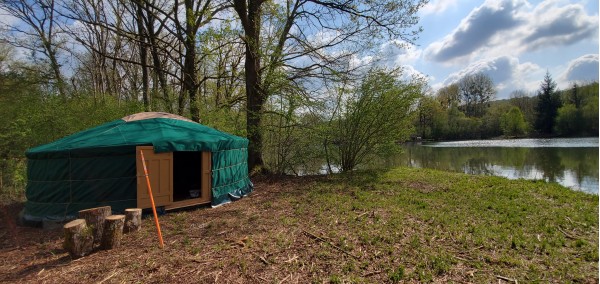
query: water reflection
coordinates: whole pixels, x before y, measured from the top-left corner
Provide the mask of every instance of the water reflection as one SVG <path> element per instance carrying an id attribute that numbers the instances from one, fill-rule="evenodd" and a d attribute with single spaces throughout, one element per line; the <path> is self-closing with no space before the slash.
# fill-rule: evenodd
<path id="1" fill-rule="evenodd" d="M 431 168 L 472 174 L 501 176 L 513 179 L 523 178 L 528 179 L 542 179 L 548 181 L 557 182 L 565 186 L 591 193 L 598 194 L 598 158 L 599 154 L 596 137 L 596 147 L 566 147 L 562 146 L 556 147 L 547 146 L 539 147 L 510 147 L 506 146 L 496 147 L 488 145 L 484 146 L 442 145 L 437 144 L 432 146 L 422 145 L 404 145 L 404 153 L 395 158 L 391 158 L 385 163 L 391 166 L 400 165 L 415 167 Z"/>

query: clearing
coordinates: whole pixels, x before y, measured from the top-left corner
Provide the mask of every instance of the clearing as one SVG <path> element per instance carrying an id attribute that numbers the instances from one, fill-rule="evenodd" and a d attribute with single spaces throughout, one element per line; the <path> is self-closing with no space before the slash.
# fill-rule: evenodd
<path id="1" fill-rule="evenodd" d="M 598 283 L 598 196 L 573 191 L 552 183 L 467 175 L 422 169 L 399 168 L 393 170 L 356 173 L 350 176 L 255 178 L 255 191 L 247 198 L 216 208 L 199 208 L 169 213 L 159 217 L 166 247 L 159 249 L 152 218 L 144 218 L 141 232 L 124 235 L 121 248 L 109 251 L 97 251 L 78 260 L 72 260 L 62 248 L 62 230 L 45 231 L 41 229 L 15 226 L 13 220 L 21 204 L 6 205 L 2 208 L 3 218 L 0 229 L 0 282 L 63 283 L 363 283 L 412 283 L 429 282 L 488 283 L 571 282 Z"/>

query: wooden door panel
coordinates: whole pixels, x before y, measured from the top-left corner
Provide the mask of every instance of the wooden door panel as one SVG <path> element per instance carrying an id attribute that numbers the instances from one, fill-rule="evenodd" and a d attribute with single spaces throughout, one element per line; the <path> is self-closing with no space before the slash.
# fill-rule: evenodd
<path id="1" fill-rule="evenodd" d="M 201 172 L 202 170 L 201 177 L 201 202 L 211 202 L 211 187 L 212 183 L 211 166 L 211 152 L 202 152 L 201 165 Z"/>
<path id="2" fill-rule="evenodd" d="M 141 149 L 143 151 L 152 190 L 155 206 L 164 206 L 172 204 L 173 180 L 173 153 L 154 153 L 153 146 L 138 146 L 136 148 L 137 166 L 137 208 L 151 208 L 150 196 L 148 195 L 147 184 L 145 177 L 141 160 L 140 151 Z"/>

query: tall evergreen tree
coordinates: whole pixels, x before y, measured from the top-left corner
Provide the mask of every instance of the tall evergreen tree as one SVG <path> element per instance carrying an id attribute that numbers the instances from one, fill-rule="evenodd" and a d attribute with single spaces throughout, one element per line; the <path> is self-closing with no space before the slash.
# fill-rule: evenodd
<path id="1" fill-rule="evenodd" d="M 546 72 L 546 74 L 540 88 L 538 96 L 538 103 L 536 108 L 537 114 L 535 125 L 535 129 L 541 134 L 552 134 L 554 127 L 558 109 L 561 105 L 561 102 L 556 83 L 552 78 L 549 72 Z"/>

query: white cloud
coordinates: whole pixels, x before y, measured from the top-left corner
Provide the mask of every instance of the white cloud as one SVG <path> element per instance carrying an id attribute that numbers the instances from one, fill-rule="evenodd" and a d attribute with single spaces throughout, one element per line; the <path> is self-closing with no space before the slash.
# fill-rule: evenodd
<path id="1" fill-rule="evenodd" d="M 444 12 L 448 9 L 457 6 L 458 2 L 457 0 L 433 0 L 426 4 L 419 12 L 423 15 L 440 14 Z"/>
<path id="2" fill-rule="evenodd" d="M 587 54 L 573 60 L 569 62 L 568 66 L 566 70 L 559 78 L 559 80 L 567 82 L 578 81 L 598 81 L 599 77 L 599 54 Z"/>
<path id="3" fill-rule="evenodd" d="M 518 12 L 522 7 L 526 6 L 527 2 L 523 0 L 512 0 L 494 1 L 488 0 L 482 5 L 476 8 L 465 18 L 461 22 L 455 30 L 440 41 L 432 43 L 425 51 L 426 58 L 433 61 L 446 62 L 470 56 L 479 49 L 486 46 L 498 33 L 515 28 L 523 22 Z"/>
<path id="4" fill-rule="evenodd" d="M 511 56 L 502 56 L 484 60 L 480 60 L 472 63 L 465 68 L 457 72 L 451 74 L 446 78 L 442 84 L 433 85 L 438 89 L 443 86 L 456 82 L 466 75 L 470 75 L 481 72 L 488 75 L 493 81 L 498 91 L 497 99 L 501 99 L 508 98 L 509 93 L 518 89 L 524 89 L 528 91 L 534 90 L 537 86 L 538 80 L 544 71 L 540 66 L 530 62 L 520 63 L 518 58 Z"/>
<path id="5" fill-rule="evenodd" d="M 447 63 L 454 63 L 461 60 L 469 61 L 483 58 L 504 55 L 508 49 L 512 55 L 518 55 L 525 52 L 547 47 L 570 45 L 583 40 L 598 38 L 598 15 L 588 15 L 582 4 L 570 4 L 562 5 L 562 2 L 551 0 L 544 1 L 534 7 L 524 0 L 509 0 L 495 1 L 489 0 L 472 11 L 457 27 L 454 31 L 440 40 L 432 43 L 425 49 L 425 58 L 432 61 Z"/>

